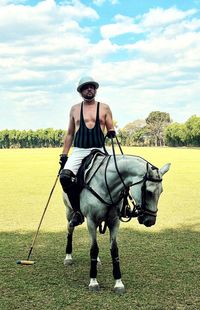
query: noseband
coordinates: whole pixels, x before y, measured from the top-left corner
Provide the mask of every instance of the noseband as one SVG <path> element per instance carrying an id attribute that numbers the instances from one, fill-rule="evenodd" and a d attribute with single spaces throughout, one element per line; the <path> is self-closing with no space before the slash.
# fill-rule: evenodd
<path id="1" fill-rule="evenodd" d="M 152 178 L 147 176 L 148 170 L 148 162 L 147 164 L 147 171 L 143 179 L 143 184 L 141 188 L 141 195 L 142 201 L 140 209 L 141 209 L 141 213 L 144 215 L 148 215 L 156 217 L 157 215 L 158 209 L 154 210 L 156 211 L 149 210 L 146 206 L 147 205 L 146 198 L 146 182 L 148 181 L 156 183 L 158 183 L 162 182 L 162 178 L 158 179 Z M 158 168 L 154 167 L 154 169 L 158 170 Z"/>

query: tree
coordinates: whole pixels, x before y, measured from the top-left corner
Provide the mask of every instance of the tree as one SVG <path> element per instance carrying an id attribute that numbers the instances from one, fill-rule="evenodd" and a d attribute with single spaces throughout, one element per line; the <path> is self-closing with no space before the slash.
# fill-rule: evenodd
<path id="1" fill-rule="evenodd" d="M 170 146 L 184 146 L 186 145 L 187 135 L 187 130 L 185 124 L 173 123 L 166 127 L 164 134 L 165 143 Z"/>
<path id="2" fill-rule="evenodd" d="M 125 146 L 126 144 L 127 135 L 125 131 L 123 129 L 119 129 L 118 131 L 118 135 L 117 135 L 119 139 L 120 144 Z"/>
<path id="3" fill-rule="evenodd" d="M 60 147 L 62 146 L 65 132 L 64 130 L 58 129 L 59 130 L 55 130 L 55 147 Z"/>
<path id="4" fill-rule="evenodd" d="M 9 132 L 10 131 L 6 129 L 1 131 L 0 142 L 0 147 L 3 148 L 9 148 L 10 146 Z"/>
<path id="5" fill-rule="evenodd" d="M 189 145 L 200 146 L 200 117 L 193 115 L 187 120 L 185 124 L 187 132 L 187 142 Z"/>
<path id="6" fill-rule="evenodd" d="M 20 130 L 19 138 L 18 136 L 20 148 L 27 148 L 29 143 L 28 140 L 28 134 L 26 130 L 22 130 L 21 132 Z"/>
<path id="7" fill-rule="evenodd" d="M 164 130 L 171 122 L 170 116 L 169 113 L 157 111 L 152 111 L 146 119 L 147 126 L 146 127 L 149 137 L 150 141 L 152 141 L 155 146 L 159 146 L 164 145 Z"/>
<path id="8" fill-rule="evenodd" d="M 165 140 L 167 145 L 174 146 L 200 146 L 200 117 L 194 115 L 187 120 L 186 123 L 182 124 L 177 123 L 173 123 L 168 126 L 165 131 Z"/>
<path id="9" fill-rule="evenodd" d="M 146 124 L 145 120 L 136 120 L 132 122 L 127 124 L 122 130 L 119 130 L 118 134 L 120 138 L 121 143 L 124 145 L 130 146 L 137 145 L 143 145 L 145 140 L 145 131 L 144 129 Z"/>
<path id="10" fill-rule="evenodd" d="M 134 140 L 136 145 L 143 146 L 146 144 L 146 140 L 147 134 L 146 127 L 142 127 L 144 128 L 139 129 L 133 134 L 133 138 Z"/>

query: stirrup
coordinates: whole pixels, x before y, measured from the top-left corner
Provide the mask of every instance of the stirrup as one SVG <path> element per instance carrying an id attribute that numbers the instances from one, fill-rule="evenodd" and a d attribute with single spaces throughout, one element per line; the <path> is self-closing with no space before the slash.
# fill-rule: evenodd
<path id="1" fill-rule="evenodd" d="M 127 218 L 132 217 L 132 211 L 129 205 L 127 205 L 123 207 L 121 213 L 120 212 L 120 217 Z"/>
<path id="2" fill-rule="evenodd" d="M 69 223 L 70 228 L 71 227 L 74 227 L 79 225 L 83 223 L 84 221 L 84 217 L 80 211 L 75 211 L 77 212 L 74 212 L 73 216 Z"/>
<path id="3" fill-rule="evenodd" d="M 132 219 L 133 215 L 133 211 L 131 209 L 129 205 L 125 205 L 125 207 L 124 205 L 120 213 L 120 218 L 119 216 L 120 221 L 124 222 L 128 222 Z"/>

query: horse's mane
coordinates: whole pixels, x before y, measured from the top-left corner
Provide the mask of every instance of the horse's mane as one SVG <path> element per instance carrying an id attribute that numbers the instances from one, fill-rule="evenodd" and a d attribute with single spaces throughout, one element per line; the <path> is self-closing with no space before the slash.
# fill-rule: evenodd
<path id="1" fill-rule="evenodd" d="M 142 157 L 138 155 L 126 154 L 122 154 L 124 155 L 119 154 L 119 155 L 116 156 L 119 157 L 123 158 L 123 156 L 127 157 L 138 158 L 145 162 L 146 163 L 150 165 L 153 170 L 156 169 L 158 170 L 158 167 L 157 167 L 153 164 L 147 160 Z"/>

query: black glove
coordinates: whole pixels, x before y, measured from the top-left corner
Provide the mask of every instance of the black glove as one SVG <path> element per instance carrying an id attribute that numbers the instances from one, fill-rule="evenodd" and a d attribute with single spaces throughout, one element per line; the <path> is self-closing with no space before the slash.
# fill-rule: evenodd
<path id="1" fill-rule="evenodd" d="M 115 130 L 110 130 L 109 132 L 108 130 L 106 137 L 109 137 L 107 138 L 111 139 L 116 137 L 116 133 Z"/>
<path id="2" fill-rule="evenodd" d="M 63 169 L 65 165 L 66 161 L 67 163 L 68 156 L 65 154 L 60 154 L 60 158 L 59 163 L 61 167 L 61 169 Z"/>

